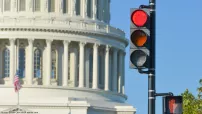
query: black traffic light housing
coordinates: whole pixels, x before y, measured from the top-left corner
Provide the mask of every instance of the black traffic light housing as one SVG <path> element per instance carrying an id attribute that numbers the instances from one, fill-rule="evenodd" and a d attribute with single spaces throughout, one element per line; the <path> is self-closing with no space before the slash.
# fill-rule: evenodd
<path id="1" fill-rule="evenodd" d="M 133 69 L 146 69 L 149 67 L 150 55 L 150 13 L 149 9 L 145 8 L 140 9 L 138 8 L 132 8 L 130 12 L 131 17 L 130 26 L 130 68 Z"/>
<path id="2" fill-rule="evenodd" d="M 183 114 L 183 100 L 182 96 L 165 96 L 167 97 L 163 97 L 163 114 Z"/>

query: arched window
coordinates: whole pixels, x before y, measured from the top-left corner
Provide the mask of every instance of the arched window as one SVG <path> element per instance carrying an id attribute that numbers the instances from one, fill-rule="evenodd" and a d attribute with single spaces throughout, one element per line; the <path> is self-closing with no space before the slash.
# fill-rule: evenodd
<path id="1" fill-rule="evenodd" d="M 4 11 L 10 11 L 11 7 L 11 0 L 4 0 Z"/>
<path id="2" fill-rule="evenodd" d="M 41 0 L 34 0 L 34 4 L 33 2 L 34 6 L 34 10 L 33 8 L 34 12 L 40 11 L 41 7 Z"/>
<path id="3" fill-rule="evenodd" d="M 20 48 L 19 51 L 19 61 L 18 65 L 19 71 L 19 76 L 20 78 L 24 78 L 25 76 L 25 49 L 24 48 Z"/>
<path id="4" fill-rule="evenodd" d="M 19 0 L 19 11 L 25 11 L 26 9 L 26 0 Z"/>
<path id="5" fill-rule="evenodd" d="M 69 0 L 63 0 L 63 13 L 68 13 L 68 8 Z"/>
<path id="6" fill-rule="evenodd" d="M 51 77 L 52 79 L 56 79 L 56 74 L 57 70 L 56 72 L 57 68 L 57 59 L 56 50 L 52 50 L 51 54 L 52 60 L 52 66 Z"/>
<path id="7" fill-rule="evenodd" d="M 4 68 L 3 78 L 8 77 L 9 77 L 10 65 L 10 52 L 8 48 L 5 48 L 3 52 L 3 58 L 4 63 L 3 66 L 4 64 L 3 68 Z"/>
<path id="8" fill-rule="evenodd" d="M 41 50 L 40 49 L 36 49 L 34 52 L 34 77 L 37 78 L 41 78 L 41 74 L 42 62 L 42 57 Z"/>
<path id="9" fill-rule="evenodd" d="M 75 3 L 76 11 L 76 15 L 80 15 L 80 8 L 81 4 L 80 6 L 80 0 L 76 0 L 76 5 Z"/>
<path id="10" fill-rule="evenodd" d="M 49 0 L 48 7 L 49 5 L 49 12 L 55 12 L 55 0 Z"/>
<path id="11" fill-rule="evenodd" d="M 90 18 L 92 18 L 92 0 L 87 0 L 87 16 Z"/>

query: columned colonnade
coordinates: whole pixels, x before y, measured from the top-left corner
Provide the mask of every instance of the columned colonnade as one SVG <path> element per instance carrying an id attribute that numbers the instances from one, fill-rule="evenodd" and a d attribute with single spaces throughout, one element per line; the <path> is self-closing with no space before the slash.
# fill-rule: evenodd
<path id="1" fill-rule="evenodd" d="M 109 23 L 110 19 L 110 0 L 39 0 L 41 1 L 35 0 L 25 0 L 22 5 L 21 2 L 21 0 L 1 0 L 0 3 L 0 13 L 3 12 L 13 12 L 11 13 L 17 12 L 26 13 L 30 12 L 39 13 L 43 13 L 45 14 L 49 12 L 50 13 L 65 14 L 72 17 L 75 16 L 79 16 L 83 18 L 87 18 L 95 20 L 99 20 L 105 22 L 105 23 Z M 23 11 L 22 9 L 21 7 L 23 7 Z M 49 10 L 52 9 L 51 11 Z"/>
<path id="2" fill-rule="evenodd" d="M 85 87 L 88 88 L 92 87 L 92 89 L 102 89 L 106 91 L 112 91 L 124 94 L 124 72 L 125 74 L 124 68 L 124 64 L 125 52 L 122 50 L 113 47 L 109 45 L 104 45 L 96 43 L 92 44 L 93 43 L 81 42 L 76 42 L 78 44 L 78 50 L 72 50 L 76 53 L 70 53 L 70 44 L 75 42 L 66 40 L 62 41 L 63 45 L 59 45 L 63 48 L 62 56 L 63 54 L 62 63 L 62 68 L 61 72 L 62 76 L 61 86 L 69 87 L 71 83 L 71 87 L 77 87 L 81 88 Z M 26 57 L 25 77 L 25 85 L 33 85 L 34 73 L 34 45 L 35 39 L 28 39 L 28 43 Z M 45 51 L 45 59 L 42 61 L 45 61 L 45 65 L 43 70 L 44 74 L 42 80 L 42 85 L 51 86 L 51 78 L 52 64 L 51 62 L 52 58 L 51 53 L 52 47 L 52 43 L 54 40 L 49 39 L 45 40 L 45 44 L 46 42 Z M 17 62 L 15 61 L 17 56 L 15 52 L 15 45 L 16 39 L 10 39 L 10 75 L 8 79 L 13 80 L 16 70 L 15 65 L 16 67 Z M 92 61 L 92 82 L 90 82 L 89 62 L 87 63 L 86 61 Z M 87 50 L 87 44 L 91 45 L 93 58 L 94 59 L 90 60 L 89 56 L 91 56 L 89 50 Z M 100 60 L 99 57 L 100 48 L 101 46 L 104 52 L 102 57 Z M 103 88 L 100 88 L 99 84 L 100 78 L 103 82 Z M 101 63 L 101 68 L 99 63 Z M 71 82 L 69 80 L 74 81 Z"/>

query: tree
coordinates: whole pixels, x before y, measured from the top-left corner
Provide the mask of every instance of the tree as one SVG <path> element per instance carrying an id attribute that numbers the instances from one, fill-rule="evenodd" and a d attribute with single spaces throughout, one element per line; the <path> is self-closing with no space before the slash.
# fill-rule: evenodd
<path id="1" fill-rule="evenodd" d="M 191 94 L 187 88 L 183 94 L 182 92 L 183 100 L 183 114 L 202 114 L 202 79 L 199 81 L 200 85 L 198 89 L 197 87 L 198 93 L 197 97 L 195 97 L 192 93 Z"/>

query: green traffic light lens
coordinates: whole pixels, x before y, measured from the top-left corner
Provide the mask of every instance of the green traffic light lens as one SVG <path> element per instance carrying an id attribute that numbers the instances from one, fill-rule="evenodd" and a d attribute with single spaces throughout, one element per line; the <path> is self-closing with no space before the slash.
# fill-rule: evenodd
<path id="1" fill-rule="evenodd" d="M 144 52 L 140 50 L 137 50 L 133 52 L 130 57 L 131 62 L 137 67 L 143 67 L 145 64 L 147 60 L 147 54 Z"/>

